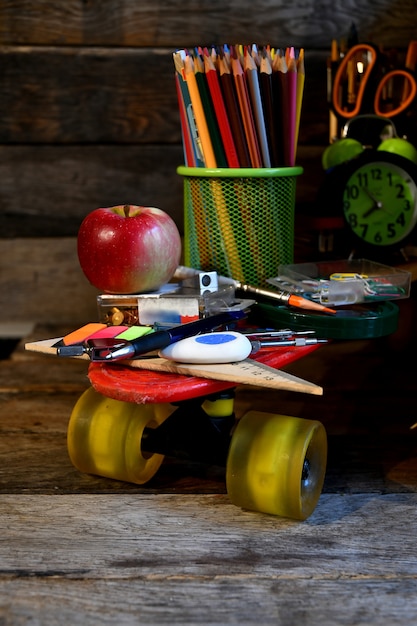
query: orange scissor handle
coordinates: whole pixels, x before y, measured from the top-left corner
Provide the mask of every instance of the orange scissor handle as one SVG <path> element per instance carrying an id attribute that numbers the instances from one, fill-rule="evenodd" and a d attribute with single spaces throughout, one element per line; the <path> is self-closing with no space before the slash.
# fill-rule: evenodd
<path id="1" fill-rule="evenodd" d="M 375 113 L 383 117 L 394 117 L 406 111 L 410 107 L 416 96 L 417 92 L 417 84 L 415 79 L 411 72 L 407 70 L 393 70 L 383 76 L 378 85 L 375 95 L 374 105 Z M 381 106 L 384 100 L 382 96 L 383 91 L 390 81 L 397 77 L 401 77 L 404 79 L 403 90 L 404 97 L 397 108 L 387 111 Z"/>
<path id="2" fill-rule="evenodd" d="M 358 44 L 349 49 L 338 68 L 335 77 L 333 86 L 332 99 L 334 112 L 342 118 L 349 119 L 357 116 L 361 111 L 366 88 L 370 77 L 377 61 L 378 53 L 374 46 L 367 44 Z M 355 106 L 350 111 L 344 110 L 340 94 L 343 80 L 347 77 L 349 78 L 349 68 L 351 68 L 353 62 L 357 61 L 359 55 L 369 53 L 369 60 L 367 63 L 365 71 L 362 76 L 357 94 L 355 100 Z M 356 72 L 355 66 L 353 71 Z"/>

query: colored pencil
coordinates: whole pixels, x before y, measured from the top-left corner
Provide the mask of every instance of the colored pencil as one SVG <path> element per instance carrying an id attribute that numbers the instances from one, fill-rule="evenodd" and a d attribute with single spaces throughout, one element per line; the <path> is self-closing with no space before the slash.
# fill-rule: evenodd
<path id="1" fill-rule="evenodd" d="M 242 167 L 251 167 L 251 162 L 248 147 L 246 143 L 245 135 L 240 113 L 239 106 L 233 84 L 233 77 L 228 66 L 226 57 L 221 54 L 218 58 L 218 62 L 220 78 L 220 82 L 225 102 L 229 120 L 241 168 Z"/>
<path id="2" fill-rule="evenodd" d="M 288 131 L 286 135 L 288 139 L 287 148 L 287 166 L 292 167 L 295 165 L 296 142 L 295 141 L 297 133 L 297 66 L 295 58 L 295 52 L 293 46 L 289 50 L 288 59 L 286 79 L 287 80 L 286 95 L 288 102 L 287 108 L 288 112 Z"/>
<path id="3" fill-rule="evenodd" d="M 196 80 L 200 95 L 209 133 L 211 139 L 217 167 L 227 167 L 227 161 L 220 133 L 218 119 L 215 112 L 209 91 L 205 69 L 204 62 L 201 57 L 200 53 L 196 53 L 193 58 L 194 62 Z"/>
<path id="4" fill-rule="evenodd" d="M 185 58 L 185 74 L 195 118 L 198 132 L 201 142 L 203 152 L 205 167 L 210 168 L 216 168 L 216 161 L 204 111 L 202 102 L 196 79 L 193 58 L 188 54 Z"/>
<path id="5" fill-rule="evenodd" d="M 175 77 L 176 83 L 176 87 L 179 109 L 181 129 L 183 147 L 185 164 L 190 167 L 196 167 L 196 162 L 194 148 L 192 143 L 192 139 L 188 123 L 186 110 L 182 96 L 180 84 L 179 83 L 180 79 L 177 74 Z"/>
<path id="6" fill-rule="evenodd" d="M 289 73 L 285 54 L 280 53 L 275 55 L 273 62 L 273 72 L 272 76 L 273 84 L 274 106 L 277 115 L 280 114 L 281 129 L 280 134 L 282 139 L 283 159 L 282 165 L 287 167 L 291 165 L 293 159 L 295 124 L 295 110 L 293 110 L 293 87 L 296 82 L 296 75 L 293 70 Z"/>
<path id="7" fill-rule="evenodd" d="M 296 105 L 296 128 L 294 142 L 294 155 L 296 159 L 300 125 L 302 105 L 304 90 L 305 76 L 304 51 L 301 47 L 297 61 L 297 82 Z"/>
<path id="8" fill-rule="evenodd" d="M 241 63 L 237 55 L 236 50 L 231 55 L 231 62 L 234 81 L 244 129 L 250 156 L 252 167 L 257 168 L 262 167 L 262 163 L 256 131 L 245 77 Z"/>
<path id="9" fill-rule="evenodd" d="M 271 167 L 270 153 L 267 139 L 264 115 L 261 98 L 259 82 L 258 70 L 254 59 L 248 49 L 246 49 L 244 57 L 244 68 L 247 81 L 252 108 L 254 113 L 254 117 L 258 139 L 262 157 L 262 163 L 263 167 Z"/>
<path id="10" fill-rule="evenodd" d="M 184 132 L 190 139 L 193 155 L 192 162 L 197 166 L 204 167 L 204 160 L 201 146 L 201 142 L 197 132 L 196 125 L 187 83 L 185 77 L 184 59 L 185 55 L 182 50 L 173 54 L 176 73 L 175 75 L 177 88 L 177 95 L 179 99 L 180 113 L 182 109 L 185 114 L 184 125 Z"/>
<path id="11" fill-rule="evenodd" d="M 204 50 L 204 61 L 206 77 L 219 125 L 220 132 L 223 143 L 227 163 L 229 167 L 240 167 L 238 156 L 224 101 L 220 86 L 219 77 L 215 64 L 206 47 Z"/>
<path id="12" fill-rule="evenodd" d="M 178 101 L 185 163 L 190 166 L 213 168 L 260 168 L 293 167 L 296 162 L 305 80 L 304 48 L 296 49 L 290 46 L 283 49 L 266 45 L 259 48 L 256 44 L 248 45 L 225 45 L 208 48 L 197 47 L 191 52 L 184 49 L 173 54 L 176 71 L 175 78 Z"/>
<path id="13" fill-rule="evenodd" d="M 272 168 L 282 166 L 282 152 L 280 148 L 281 144 L 281 124 L 279 115 L 274 104 L 274 94 L 272 78 L 272 67 L 268 56 L 265 52 L 262 56 L 260 64 L 260 85 L 261 97 L 264 113 L 264 118 L 266 121 L 266 128 Z"/>

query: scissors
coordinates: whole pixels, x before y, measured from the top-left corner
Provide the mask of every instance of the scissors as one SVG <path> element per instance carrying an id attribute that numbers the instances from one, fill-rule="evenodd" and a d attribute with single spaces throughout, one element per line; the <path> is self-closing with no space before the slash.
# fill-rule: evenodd
<path id="1" fill-rule="evenodd" d="M 417 94 L 417 83 L 413 73 L 408 67 L 384 72 L 382 57 L 379 52 L 373 45 L 364 43 L 353 46 L 348 50 L 336 72 L 332 92 L 332 103 L 335 114 L 344 119 L 350 119 L 364 113 L 374 113 L 379 116 L 389 118 L 405 113 L 412 105 Z M 410 58 L 411 47 L 415 47 L 416 42 L 411 42 L 407 58 Z"/>

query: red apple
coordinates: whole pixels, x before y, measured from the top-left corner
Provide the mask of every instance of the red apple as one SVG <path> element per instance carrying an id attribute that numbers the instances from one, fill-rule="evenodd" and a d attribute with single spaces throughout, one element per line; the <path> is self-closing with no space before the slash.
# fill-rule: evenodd
<path id="1" fill-rule="evenodd" d="M 79 229 L 77 241 L 78 255 L 81 268 L 90 283 L 101 291 L 117 294 L 142 293 L 156 290 L 171 279 L 179 263 L 181 254 L 181 241 L 178 229 L 172 218 L 159 208 L 130 205 L 118 206 L 96 209 L 86 216 Z"/>

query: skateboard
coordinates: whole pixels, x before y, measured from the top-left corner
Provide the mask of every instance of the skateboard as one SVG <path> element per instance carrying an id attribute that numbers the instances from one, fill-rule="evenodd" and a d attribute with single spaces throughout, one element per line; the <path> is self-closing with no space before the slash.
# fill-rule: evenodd
<path id="1" fill-rule="evenodd" d="M 244 509 L 302 520 L 306 519 L 314 510 L 320 496 L 325 474 L 327 450 L 326 432 L 321 422 L 289 416 L 252 410 L 236 421 L 234 414 L 234 398 L 242 383 L 274 387 L 272 369 L 278 377 L 276 387 L 321 395 L 320 387 L 287 374 L 277 369 L 310 353 L 318 346 L 289 347 L 263 351 L 238 365 L 235 375 L 220 365 L 209 373 L 198 367 L 164 362 L 161 358 L 139 359 L 120 363 L 90 362 L 87 375 L 91 385 L 76 402 L 69 420 L 67 441 L 70 460 L 79 471 L 138 484 L 145 484 L 155 475 L 166 456 L 224 467 L 227 492 L 232 503 Z"/>

